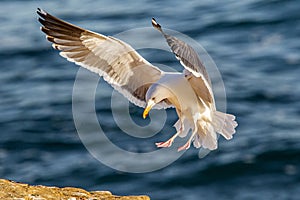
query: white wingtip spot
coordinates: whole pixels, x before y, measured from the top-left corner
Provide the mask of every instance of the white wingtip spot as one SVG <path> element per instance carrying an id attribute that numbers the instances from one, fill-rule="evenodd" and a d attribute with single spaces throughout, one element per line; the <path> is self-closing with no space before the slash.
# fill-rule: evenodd
<path id="1" fill-rule="evenodd" d="M 57 44 L 52 44 L 52 47 L 57 50 L 61 50 Z"/>
<path id="2" fill-rule="evenodd" d="M 39 9 L 39 12 L 43 14 L 43 15 L 47 15 L 47 11 L 46 13 L 43 9 Z"/>

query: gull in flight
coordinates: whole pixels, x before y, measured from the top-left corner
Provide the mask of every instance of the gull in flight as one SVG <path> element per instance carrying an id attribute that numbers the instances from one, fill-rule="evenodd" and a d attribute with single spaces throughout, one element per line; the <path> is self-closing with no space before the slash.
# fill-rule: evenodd
<path id="1" fill-rule="evenodd" d="M 161 26 L 152 17 L 152 25 L 163 35 L 171 49 L 184 68 L 182 73 L 174 73 L 165 72 L 154 66 L 146 60 L 128 44 L 116 38 L 96 33 L 71 24 L 53 16 L 41 9 L 38 9 L 39 21 L 42 25 L 41 30 L 46 34 L 46 38 L 52 43 L 53 48 L 60 51 L 60 55 L 68 60 L 93 72 L 98 74 L 114 88 L 126 97 L 129 101 L 138 106 L 145 108 L 143 114 L 143 118 L 146 118 L 151 108 L 164 109 L 171 107 L 175 107 L 179 119 L 174 125 L 177 131 L 171 138 L 164 142 L 155 143 L 157 147 L 170 147 L 177 136 L 186 137 L 191 130 L 190 136 L 185 144 L 177 149 L 179 151 L 188 149 L 192 143 L 197 148 L 202 147 L 211 150 L 217 149 L 217 132 L 228 140 L 232 138 L 237 124 L 234 115 L 223 113 L 216 110 L 215 102 L 210 79 L 206 70 L 200 59 L 194 49 L 190 46 L 177 38 L 167 34 L 163 31 Z"/>

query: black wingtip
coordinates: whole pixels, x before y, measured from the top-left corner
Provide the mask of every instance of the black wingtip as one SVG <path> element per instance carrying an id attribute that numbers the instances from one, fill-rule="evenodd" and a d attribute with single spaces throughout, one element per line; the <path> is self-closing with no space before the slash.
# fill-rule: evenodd
<path id="1" fill-rule="evenodd" d="M 37 14 L 39 14 L 43 11 L 41 10 L 43 9 L 37 8 L 37 12 L 36 10 Z"/>
<path id="2" fill-rule="evenodd" d="M 152 23 L 153 27 L 160 31 L 162 31 L 160 24 L 157 23 L 155 19 L 156 18 L 152 18 Z"/>
<path id="3" fill-rule="evenodd" d="M 40 8 L 37 8 L 37 11 L 36 11 L 38 15 L 44 18 L 47 14 L 47 12 Z"/>

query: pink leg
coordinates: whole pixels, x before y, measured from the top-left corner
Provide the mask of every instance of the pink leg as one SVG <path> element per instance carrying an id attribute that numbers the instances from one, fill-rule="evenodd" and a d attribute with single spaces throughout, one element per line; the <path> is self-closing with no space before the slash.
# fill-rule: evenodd
<path id="1" fill-rule="evenodd" d="M 180 151 L 189 149 L 192 141 L 193 140 L 196 133 L 197 133 L 197 129 L 195 129 L 192 134 L 188 141 L 186 142 L 188 143 L 186 143 L 182 146 L 178 148 L 178 153 Z"/>
<path id="2" fill-rule="evenodd" d="M 170 147 L 172 144 L 175 138 L 183 131 L 183 127 L 181 123 L 181 127 L 180 130 L 169 139 L 167 141 L 163 142 L 161 142 L 155 143 L 157 147 L 161 148 L 162 147 Z"/>

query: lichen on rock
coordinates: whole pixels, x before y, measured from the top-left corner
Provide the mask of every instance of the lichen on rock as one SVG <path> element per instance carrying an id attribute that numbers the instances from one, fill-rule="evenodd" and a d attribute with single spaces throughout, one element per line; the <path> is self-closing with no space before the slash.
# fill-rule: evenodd
<path id="1" fill-rule="evenodd" d="M 117 196 L 108 191 L 95 191 L 89 192 L 85 190 L 79 188 L 67 187 L 63 188 L 44 186 L 39 185 L 37 186 L 33 186 L 26 184 L 3 179 L 0 179 L 0 199 L 3 200 L 150 200 L 149 196 Z"/>

